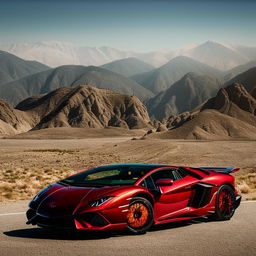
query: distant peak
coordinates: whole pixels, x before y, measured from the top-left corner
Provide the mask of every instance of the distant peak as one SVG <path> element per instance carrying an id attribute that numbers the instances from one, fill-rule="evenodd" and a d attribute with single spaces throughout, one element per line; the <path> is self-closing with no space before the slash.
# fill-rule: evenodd
<path id="1" fill-rule="evenodd" d="M 204 43 L 206 44 L 220 44 L 218 42 L 210 40 L 209 40 Z"/>
<path id="2" fill-rule="evenodd" d="M 200 45 L 199 46 L 199 47 L 202 46 L 200 47 L 205 46 L 209 46 L 207 47 L 211 46 L 214 47 L 212 46 L 217 47 L 222 47 L 227 48 L 234 51 L 234 48 L 230 45 L 222 43 L 217 42 L 215 41 L 209 40 L 204 43 Z"/>
<path id="3" fill-rule="evenodd" d="M 194 72 L 188 72 L 184 77 L 184 78 L 197 77 L 200 75 Z"/>
<path id="4" fill-rule="evenodd" d="M 165 66 L 182 63 L 186 63 L 197 62 L 197 61 L 190 57 L 181 55 L 182 56 L 178 56 L 173 58 L 168 62 L 163 66 Z"/>
<path id="5" fill-rule="evenodd" d="M 225 45 L 216 41 L 210 40 L 209 40 L 204 43 L 200 45 L 207 45 L 220 46 L 227 47 Z"/>

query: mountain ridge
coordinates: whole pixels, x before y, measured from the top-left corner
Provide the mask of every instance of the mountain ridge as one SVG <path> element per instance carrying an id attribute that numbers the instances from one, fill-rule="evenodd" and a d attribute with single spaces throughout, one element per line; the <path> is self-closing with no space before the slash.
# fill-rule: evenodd
<path id="1" fill-rule="evenodd" d="M 131 57 L 123 59 L 119 60 L 116 60 L 109 63 L 107 63 L 101 66 L 103 68 L 107 69 L 111 71 L 122 75 L 128 77 L 141 73 L 153 70 L 154 68 L 153 66 L 146 63 L 134 57 Z"/>
<path id="2" fill-rule="evenodd" d="M 250 92 L 252 90 L 253 90 L 256 85 L 256 67 L 254 67 L 244 72 L 239 74 L 231 79 L 225 83 L 226 87 L 228 84 L 235 83 L 239 83 L 243 84 L 246 89 Z"/>
<path id="3" fill-rule="evenodd" d="M 63 86 L 70 86 L 72 87 L 80 85 L 89 85 L 89 84 L 98 88 L 114 90 L 118 92 L 137 96 L 143 100 L 154 95 L 151 92 L 135 82 L 123 76 L 99 67 L 89 66 L 90 67 L 71 65 L 67 65 L 65 66 L 61 66 L 57 68 L 48 70 L 22 78 L 18 80 L 5 84 L 0 87 L 0 97 L 15 105 L 26 98 L 34 95 L 46 93 Z"/>
<path id="4" fill-rule="evenodd" d="M 190 72 L 196 73 L 200 75 L 209 75 L 218 77 L 222 77 L 222 72 L 207 65 L 197 61 L 189 57 L 183 56 L 178 56 L 168 62 L 164 65 L 158 68 L 148 72 L 136 75 L 130 78 L 132 79 L 146 88 L 150 90 L 154 93 L 158 93 L 165 90 L 169 88 L 176 82 L 182 78 L 185 75 Z"/>
<path id="5" fill-rule="evenodd" d="M 146 101 L 146 105 L 148 109 L 150 116 L 159 120 L 166 117 L 170 115 L 176 115 L 186 111 L 190 111 L 197 107 L 211 97 L 214 96 L 222 84 L 221 80 L 214 77 L 208 76 L 199 75 L 195 73 L 190 72 L 185 75 L 179 80 L 166 90 L 161 92 L 152 98 Z"/>
<path id="6" fill-rule="evenodd" d="M 0 51 L 0 86 L 3 84 L 19 79 L 28 75 L 29 75 L 50 69 L 50 67 L 35 61 L 27 61 L 20 58 L 14 55 L 4 51 Z"/>

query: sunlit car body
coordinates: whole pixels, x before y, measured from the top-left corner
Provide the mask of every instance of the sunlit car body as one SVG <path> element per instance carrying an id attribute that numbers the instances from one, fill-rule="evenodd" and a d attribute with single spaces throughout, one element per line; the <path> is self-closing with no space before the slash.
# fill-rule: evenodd
<path id="1" fill-rule="evenodd" d="M 205 216 L 209 216 L 219 220 L 227 220 L 231 218 L 241 199 L 234 187 L 234 177 L 229 174 L 239 168 L 209 167 L 195 168 L 147 164 L 120 164 L 93 168 L 71 176 L 57 183 L 50 185 L 37 194 L 30 203 L 27 213 L 27 223 L 44 227 L 57 227 L 87 230 L 123 230 L 128 228 L 135 233 L 143 233 L 148 230 L 150 226 L 174 221 L 186 220 Z"/>

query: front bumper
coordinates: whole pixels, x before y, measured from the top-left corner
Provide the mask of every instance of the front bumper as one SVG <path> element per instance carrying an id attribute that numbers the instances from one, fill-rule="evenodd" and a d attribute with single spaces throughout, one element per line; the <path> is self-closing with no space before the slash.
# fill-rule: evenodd
<path id="1" fill-rule="evenodd" d="M 128 227 L 126 223 L 111 223 L 103 216 L 97 212 L 92 212 L 81 215 L 75 216 L 53 217 L 55 218 L 42 216 L 36 213 L 36 211 L 30 208 L 26 213 L 28 221 L 25 223 L 40 226 L 40 227 L 55 228 L 69 229 L 84 230 L 124 230 Z"/>
<path id="2" fill-rule="evenodd" d="M 236 208 L 238 208 L 241 202 L 242 195 L 241 197 L 241 195 L 237 195 L 235 199 L 234 205 L 236 210 Z"/>

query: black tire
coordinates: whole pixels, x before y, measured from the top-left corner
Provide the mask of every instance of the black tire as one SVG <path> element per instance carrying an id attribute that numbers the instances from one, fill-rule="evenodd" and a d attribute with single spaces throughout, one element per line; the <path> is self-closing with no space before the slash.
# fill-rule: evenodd
<path id="1" fill-rule="evenodd" d="M 154 214 L 152 205 L 151 204 L 147 199 L 140 197 L 134 197 L 131 201 L 130 203 L 128 212 L 127 217 L 127 226 L 128 230 L 134 234 L 145 234 L 150 227 L 152 226 L 154 218 Z M 138 226 L 136 226 L 140 223 L 144 225 Z M 131 223 L 131 219 L 133 219 L 136 221 L 132 222 Z"/>
<path id="2" fill-rule="evenodd" d="M 219 221 L 223 221 L 228 220 L 232 217 L 235 211 L 235 195 L 234 191 L 232 187 L 228 185 L 222 185 L 219 189 L 217 193 L 215 205 L 215 214 L 214 214 L 209 218 L 211 219 Z"/>

